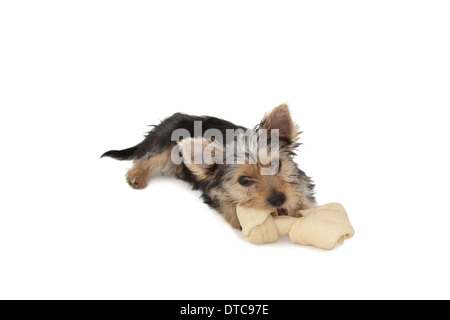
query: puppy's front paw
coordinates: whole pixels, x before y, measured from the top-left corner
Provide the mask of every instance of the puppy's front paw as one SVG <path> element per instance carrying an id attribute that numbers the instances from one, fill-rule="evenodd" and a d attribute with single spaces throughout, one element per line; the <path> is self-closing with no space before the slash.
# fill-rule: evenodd
<path id="1" fill-rule="evenodd" d="M 126 178 L 127 183 L 133 188 L 136 189 L 144 189 L 147 185 L 147 175 L 142 172 L 143 171 L 137 170 L 131 170 L 127 173 Z"/>

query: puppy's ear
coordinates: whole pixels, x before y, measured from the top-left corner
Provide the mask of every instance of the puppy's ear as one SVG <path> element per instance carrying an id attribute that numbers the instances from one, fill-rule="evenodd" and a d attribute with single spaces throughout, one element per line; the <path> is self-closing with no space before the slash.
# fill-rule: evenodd
<path id="1" fill-rule="evenodd" d="M 298 140 L 299 132 L 299 127 L 295 124 L 293 122 L 291 118 L 289 109 L 287 105 L 283 104 L 275 108 L 268 114 L 266 114 L 260 124 L 260 128 L 268 130 L 268 137 L 271 137 L 271 129 L 278 129 L 280 139 L 285 140 L 290 144 Z"/>
<path id="2" fill-rule="evenodd" d="M 183 162 L 190 171 L 200 180 L 207 180 L 213 177 L 218 164 L 222 164 L 224 160 L 224 148 L 220 143 L 202 138 L 186 138 L 177 143 L 181 151 Z"/>

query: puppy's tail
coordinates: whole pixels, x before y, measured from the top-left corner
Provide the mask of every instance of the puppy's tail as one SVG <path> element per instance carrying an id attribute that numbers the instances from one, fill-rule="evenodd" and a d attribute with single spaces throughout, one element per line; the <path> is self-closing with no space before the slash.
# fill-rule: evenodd
<path id="1" fill-rule="evenodd" d="M 101 158 L 106 157 L 110 157 L 119 160 L 130 160 L 135 159 L 135 155 L 139 148 L 138 146 L 135 146 L 130 148 L 122 150 L 111 150 L 104 153 L 101 157 Z"/>

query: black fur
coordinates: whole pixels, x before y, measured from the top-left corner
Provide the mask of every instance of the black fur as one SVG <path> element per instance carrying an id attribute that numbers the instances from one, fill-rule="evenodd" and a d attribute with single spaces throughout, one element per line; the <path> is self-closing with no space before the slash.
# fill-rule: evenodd
<path id="1" fill-rule="evenodd" d="M 134 155 L 138 150 L 138 148 L 139 147 L 135 146 L 130 148 L 122 150 L 111 150 L 104 153 L 101 157 L 101 158 L 106 157 L 110 157 L 119 160 L 130 160 L 134 159 Z"/>
<path id="2" fill-rule="evenodd" d="M 131 160 L 153 155 L 159 154 L 168 148 L 172 148 L 176 145 L 177 141 L 171 141 L 172 132 L 177 129 L 185 129 L 189 132 L 191 137 L 199 137 L 199 135 L 194 135 L 194 121 L 202 121 L 202 135 L 209 129 L 217 129 L 221 131 L 223 137 L 226 138 L 226 129 L 231 129 L 235 130 L 240 129 L 245 131 L 247 128 L 232 123 L 215 117 L 205 116 L 194 116 L 181 113 L 176 113 L 167 118 L 153 128 L 146 136 L 144 140 L 134 147 L 122 150 L 112 150 L 103 154 L 102 157 L 111 157 L 120 160 Z"/>

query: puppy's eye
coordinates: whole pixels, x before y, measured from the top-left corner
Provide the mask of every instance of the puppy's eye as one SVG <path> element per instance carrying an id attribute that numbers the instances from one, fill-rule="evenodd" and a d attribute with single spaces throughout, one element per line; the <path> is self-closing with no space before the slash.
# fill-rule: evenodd
<path id="1" fill-rule="evenodd" d="M 252 184 L 252 180 L 248 177 L 247 176 L 243 176 L 239 178 L 239 183 L 243 186 L 250 186 Z"/>

